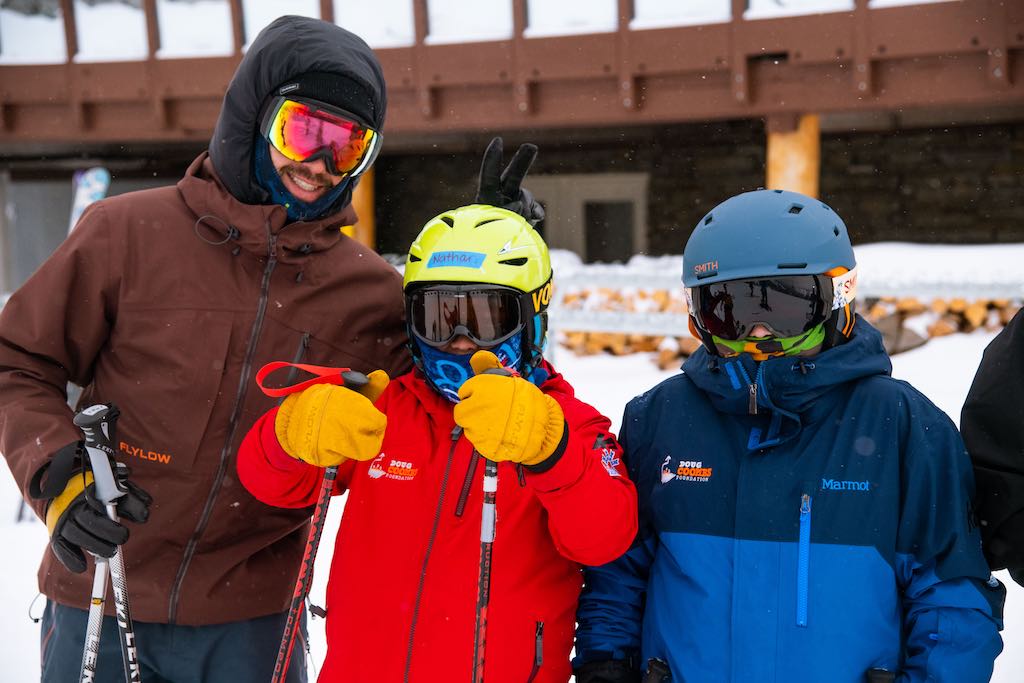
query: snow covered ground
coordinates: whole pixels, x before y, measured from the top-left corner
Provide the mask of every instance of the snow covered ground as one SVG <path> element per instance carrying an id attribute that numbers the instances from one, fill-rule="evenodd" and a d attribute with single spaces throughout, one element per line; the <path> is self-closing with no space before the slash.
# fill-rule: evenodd
<path id="1" fill-rule="evenodd" d="M 0 477 L 0 544 L 5 556 L 4 580 L 0 582 L 0 662 L 4 662 L 0 676 L 4 682 L 19 683 L 39 680 L 38 650 L 39 627 L 29 619 L 29 610 L 37 591 L 35 574 L 40 554 L 45 550 L 46 536 L 44 526 L 38 522 L 15 524 L 13 520 L 18 503 L 18 495 L 11 478 L 5 471 Z M 984 347 L 993 336 L 992 332 L 978 332 L 970 335 L 955 335 L 934 340 L 922 347 L 894 358 L 894 376 L 911 381 L 956 421 Z M 675 373 L 659 371 L 648 355 L 577 357 L 567 350 L 556 349 L 554 361 L 576 387 L 579 395 L 613 419 L 617 426 L 626 400 Z M 999 576 L 1009 588 L 1004 639 L 1009 645 L 997 661 L 994 682 L 1003 683 L 1020 681 L 1024 658 L 1024 589 L 1011 582 L 1004 571 Z M 323 605 L 326 571 L 343 505 L 337 500 L 331 508 L 318 561 L 318 571 L 313 591 L 313 601 Z M 323 621 L 315 620 L 310 626 L 314 665 L 318 665 L 324 654 Z M 39 615 L 43 606 L 41 598 L 34 606 L 32 614 Z"/>

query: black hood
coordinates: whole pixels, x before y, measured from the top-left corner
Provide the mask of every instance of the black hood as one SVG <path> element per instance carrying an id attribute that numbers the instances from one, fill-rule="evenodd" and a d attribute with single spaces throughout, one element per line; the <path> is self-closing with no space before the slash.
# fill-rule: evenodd
<path id="1" fill-rule="evenodd" d="M 278 87 L 307 73 L 334 74 L 360 85 L 372 97 L 372 124 L 379 132 L 383 128 L 386 106 L 386 95 L 383 71 L 371 48 L 358 36 L 338 26 L 320 20 L 297 16 L 283 16 L 268 25 L 254 40 L 239 65 L 228 87 L 209 147 L 209 154 L 218 177 L 234 197 L 246 204 L 267 204 L 270 196 L 255 180 L 253 168 L 253 146 L 263 105 Z M 331 212 L 339 210 L 350 203 L 353 183 L 349 183 L 349 189 L 340 196 Z"/>

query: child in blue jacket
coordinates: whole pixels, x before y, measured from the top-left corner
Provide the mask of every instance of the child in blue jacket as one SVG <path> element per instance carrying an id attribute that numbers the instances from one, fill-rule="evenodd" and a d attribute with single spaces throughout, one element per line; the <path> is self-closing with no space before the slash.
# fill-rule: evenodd
<path id="1" fill-rule="evenodd" d="M 793 192 L 764 190 L 733 196 L 702 218 L 686 245 L 683 262 L 691 329 L 704 345 L 685 362 L 682 372 L 628 403 L 619 435 L 639 498 L 640 531 L 632 549 L 614 563 L 589 569 L 578 613 L 576 673 L 579 683 L 639 681 L 705 683 L 916 681 L 988 682 L 999 651 L 1003 586 L 989 574 L 973 519 L 971 466 L 957 430 L 946 416 L 908 383 L 894 379 L 879 332 L 852 312 L 858 271 L 844 221 L 822 202 Z"/>

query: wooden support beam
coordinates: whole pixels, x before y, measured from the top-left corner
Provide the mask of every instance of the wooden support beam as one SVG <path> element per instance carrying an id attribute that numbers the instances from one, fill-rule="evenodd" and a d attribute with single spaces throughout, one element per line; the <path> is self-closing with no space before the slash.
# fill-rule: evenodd
<path id="1" fill-rule="evenodd" d="M 426 53 L 426 38 L 429 33 L 429 23 L 428 4 L 427 0 L 413 0 L 413 10 L 415 42 L 412 48 L 415 56 L 413 62 L 414 79 L 417 95 L 417 101 L 421 117 L 432 120 L 436 115 L 436 97 L 424 68 Z"/>
<path id="2" fill-rule="evenodd" d="M 370 248 L 375 248 L 376 243 L 375 234 L 375 169 L 371 168 L 361 175 L 359 182 L 353 193 L 352 204 L 358 217 L 356 224 L 349 230 L 343 230 L 351 237 Z"/>
<path id="3" fill-rule="evenodd" d="M 526 117 L 534 112 L 534 95 L 531 80 L 524 64 L 525 42 L 525 34 L 528 24 L 528 9 L 526 0 L 512 0 L 512 60 L 511 70 L 513 75 L 513 95 L 515 110 Z"/>
<path id="4" fill-rule="evenodd" d="M 161 46 L 159 23 L 156 4 L 156 0 L 143 0 L 142 7 L 144 14 L 147 33 L 147 58 L 151 60 L 156 58 L 158 52 Z"/>
<path id="5" fill-rule="evenodd" d="M 334 7 L 333 0 L 320 0 L 320 18 L 324 21 L 332 23 L 335 21 L 334 14 Z"/>
<path id="6" fill-rule="evenodd" d="M 232 31 L 233 53 L 241 56 L 243 47 L 245 43 L 245 29 L 244 14 L 241 0 L 228 0 L 230 13 Z"/>
<path id="7" fill-rule="evenodd" d="M 816 198 L 819 192 L 821 146 L 819 116 L 811 114 L 799 115 L 771 115 L 766 118 L 767 143 L 765 188 L 795 191 Z"/>
<path id="8" fill-rule="evenodd" d="M 77 31 L 77 26 L 74 9 L 74 4 L 73 0 L 60 0 L 60 4 L 64 28 L 66 51 L 66 60 L 68 63 L 73 62 L 78 52 Z"/>
<path id="9" fill-rule="evenodd" d="M 738 34 L 744 20 L 743 16 L 747 5 L 747 0 L 731 0 L 731 21 L 729 25 L 730 35 L 730 51 L 731 89 L 733 97 L 738 104 L 750 104 L 749 67 L 746 52 L 741 48 L 742 42 Z"/>

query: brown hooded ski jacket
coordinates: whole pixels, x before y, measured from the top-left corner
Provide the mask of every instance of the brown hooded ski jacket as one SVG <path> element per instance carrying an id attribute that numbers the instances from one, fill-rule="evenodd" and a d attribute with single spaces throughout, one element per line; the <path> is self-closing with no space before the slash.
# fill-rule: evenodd
<path id="1" fill-rule="evenodd" d="M 59 448 L 80 438 L 64 395 L 68 380 L 85 387 L 79 406 L 112 401 L 121 411 L 116 437 L 117 458 L 132 467 L 132 479 L 154 497 L 147 524 L 128 524 L 131 535 L 124 549 L 133 616 L 138 621 L 198 625 L 246 619 L 287 610 L 299 566 L 310 510 L 287 510 L 260 504 L 237 482 L 234 451 L 254 421 L 275 404 L 256 387 L 252 375 L 269 360 L 292 360 L 368 372 L 381 367 L 394 376 L 408 370 L 400 274 L 372 251 L 338 231 L 356 218 L 347 206 L 320 221 L 288 223 L 284 207 L 239 199 L 220 178 L 231 174 L 236 186 L 252 150 L 248 149 L 218 165 L 203 153 L 176 186 L 115 196 L 90 206 L 71 235 L 0 311 L 0 448 L 22 489 Z M 315 50 L 304 57 L 255 65 L 244 60 L 228 92 L 215 138 L 233 126 L 252 126 L 258 112 L 238 112 L 258 105 L 276 83 L 314 65 L 362 78 L 361 65 L 325 63 Z M 41 592 L 60 603 L 86 609 L 91 589 L 91 573 L 72 575 L 47 550 L 39 572 Z M 260 45 L 253 45 L 245 60 L 260 57 Z M 254 128 L 235 136 L 253 143 Z M 383 118 L 383 81 L 378 81 L 380 114 Z M 43 514 L 46 501 L 34 501 L 36 512 Z M 247 89 L 240 105 L 236 88 Z"/>

